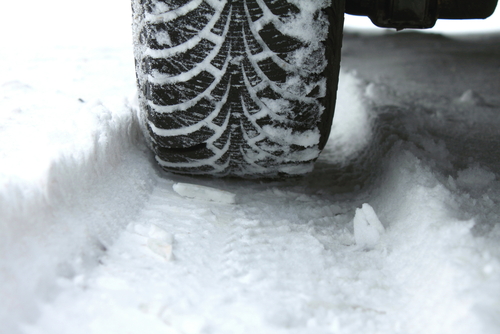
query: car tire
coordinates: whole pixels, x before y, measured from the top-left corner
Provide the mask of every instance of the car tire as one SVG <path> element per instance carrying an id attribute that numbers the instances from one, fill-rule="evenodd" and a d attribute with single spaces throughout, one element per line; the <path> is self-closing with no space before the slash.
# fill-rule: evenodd
<path id="1" fill-rule="evenodd" d="M 311 171 L 314 163 L 327 141 L 333 117 L 339 72 L 344 8 L 344 0 L 262 0 L 132 0 L 134 47 L 140 111 L 147 138 L 159 164 L 166 171 L 187 174 L 201 174 L 219 176 L 264 177 L 293 176 Z"/>

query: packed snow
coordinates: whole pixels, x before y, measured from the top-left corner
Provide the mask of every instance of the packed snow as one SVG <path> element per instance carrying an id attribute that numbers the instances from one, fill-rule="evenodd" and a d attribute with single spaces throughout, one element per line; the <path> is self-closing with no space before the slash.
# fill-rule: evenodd
<path id="1" fill-rule="evenodd" d="M 364 203 L 360 209 L 356 209 L 354 218 L 353 219 L 353 224 L 354 238 L 358 247 L 366 249 L 373 248 L 377 245 L 379 241 L 381 236 L 385 231 L 384 227 L 377 216 L 374 210 L 368 203 Z"/>
<path id="2" fill-rule="evenodd" d="M 357 333 L 500 333 L 500 143 L 500 75 L 500 36 L 492 34 L 458 39 L 432 35 L 390 33 L 376 37 L 346 33 L 337 109 L 330 140 L 312 172 L 304 177 L 284 180 L 217 179 L 183 176 L 161 172 L 142 138 L 138 119 L 132 46 L 125 42 L 103 47 L 102 39 L 82 45 L 67 45 L 56 37 L 37 53 L 24 46 L 0 54 L 0 313 L 0 334 L 62 333 Z M 126 41 L 129 26 L 116 32 L 116 41 Z M 69 30 L 81 23 L 66 21 Z"/>
<path id="3" fill-rule="evenodd" d="M 211 201 L 228 204 L 235 204 L 235 194 L 230 192 L 217 189 L 209 187 L 192 184 L 181 183 L 177 183 L 173 185 L 173 190 L 180 195 L 185 197 L 198 199 L 207 201 Z"/>

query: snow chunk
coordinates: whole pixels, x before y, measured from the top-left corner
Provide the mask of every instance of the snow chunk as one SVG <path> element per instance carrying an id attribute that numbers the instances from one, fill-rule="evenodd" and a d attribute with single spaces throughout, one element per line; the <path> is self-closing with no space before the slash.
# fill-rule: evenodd
<path id="1" fill-rule="evenodd" d="M 202 200 L 206 201 L 210 201 L 227 204 L 235 204 L 235 194 L 230 192 L 214 188 L 198 185 L 183 183 L 177 183 L 173 185 L 173 190 L 180 195 L 184 197 L 193 198 Z"/>
<path id="2" fill-rule="evenodd" d="M 482 96 L 478 93 L 472 90 L 466 90 L 457 101 L 460 103 L 471 105 L 482 106 L 488 105 L 487 104 Z"/>
<path id="3" fill-rule="evenodd" d="M 163 229 L 152 223 L 148 232 L 149 237 L 147 243 L 148 248 L 156 254 L 160 256 L 168 261 L 172 259 L 173 240 L 173 236 L 169 233 Z"/>
<path id="4" fill-rule="evenodd" d="M 172 235 L 162 228 L 152 223 L 149 227 L 141 224 L 130 224 L 127 228 L 128 232 L 134 233 L 142 237 L 147 238 L 146 244 L 149 249 L 154 253 L 158 255 L 168 261 L 172 260 L 173 242 L 174 239 Z"/>
<path id="5" fill-rule="evenodd" d="M 151 225 L 148 232 L 148 236 L 153 239 L 160 240 L 170 244 L 172 244 L 173 240 L 173 236 L 169 233 L 163 229 L 154 224 L 151 224 Z"/>
<path id="6" fill-rule="evenodd" d="M 165 242 L 165 241 L 152 238 L 148 238 L 147 244 L 148 248 L 156 254 L 168 261 L 170 261 L 172 257 L 172 248 L 173 248 L 171 244 Z"/>
<path id="7" fill-rule="evenodd" d="M 149 233 L 149 229 L 145 226 L 140 224 L 130 224 L 127 226 L 127 230 L 132 233 L 145 237 L 147 237 Z"/>
<path id="8" fill-rule="evenodd" d="M 266 125 L 261 128 L 272 140 L 278 141 L 282 141 L 288 143 L 292 145 L 300 145 L 306 147 L 310 147 L 314 146 L 318 144 L 320 140 L 320 135 L 319 130 L 309 130 L 302 132 L 294 132 L 292 129 L 275 127 L 268 125 Z"/>
<path id="9" fill-rule="evenodd" d="M 476 190 L 483 189 L 489 186 L 492 182 L 496 180 L 496 175 L 493 173 L 482 168 L 478 166 L 474 166 L 476 167 L 471 167 L 464 170 L 459 171 L 458 174 L 457 183 L 458 185 L 467 189 L 474 189 Z"/>
<path id="10" fill-rule="evenodd" d="M 299 10 L 300 14 L 294 15 L 292 19 L 284 23 L 281 29 L 284 33 L 291 35 L 308 43 L 317 43 L 326 40 L 329 24 L 327 16 L 322 10 L 330 6 L 331 4 L 331 0 L 317 0 L 313 1 L 293 0 L 289 0 L 288 2 L 296 6 Z"/>
<path id="11" fill-rule="evenodd" d="M 354 227 L 354 233 L 356 244 L 360 247 L 369 249 L 375 247 L 379 241 L 380 237 L 385 231 L 384 227 L 377 216 L 373 208 L 368 204 L 366 203 L 362 205 L 361 209 L 356 209 L 355 216 L 353 221 Z"/>

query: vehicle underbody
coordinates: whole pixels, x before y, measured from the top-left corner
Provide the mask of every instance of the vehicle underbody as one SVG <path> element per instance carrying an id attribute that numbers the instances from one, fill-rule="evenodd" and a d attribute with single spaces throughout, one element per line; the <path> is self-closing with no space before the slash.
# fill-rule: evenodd
<path id="1" fill-rule="evenodd" d="M 409 28 L 432 28 L 438 19 L 484 19 L 490 16 L 494 11 L 497 4 L 497 0 L 484 0 L 480 1 L 458 0 L 348 0 L 346 3 L 346 13 L 354 15 L 368 16 L 376 26 L 388 28 L 395 28 L 399 30 Z"/>

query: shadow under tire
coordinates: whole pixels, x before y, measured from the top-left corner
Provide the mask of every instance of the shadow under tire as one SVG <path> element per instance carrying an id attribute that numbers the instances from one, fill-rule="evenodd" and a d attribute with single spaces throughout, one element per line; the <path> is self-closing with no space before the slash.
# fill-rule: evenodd
<path id="1" fill-rule="evenodd" d="M 343 22 L 344 0 L 306 0 L 132 0 L 133 14 L 134 48 L 141 120 L 157 161 L 164 170 L 177 173 L 248 177 L 274 177 L 299 175 L 311 171 L 314 163 L 327 141 L 333 117 L 338 79 Z"/>

